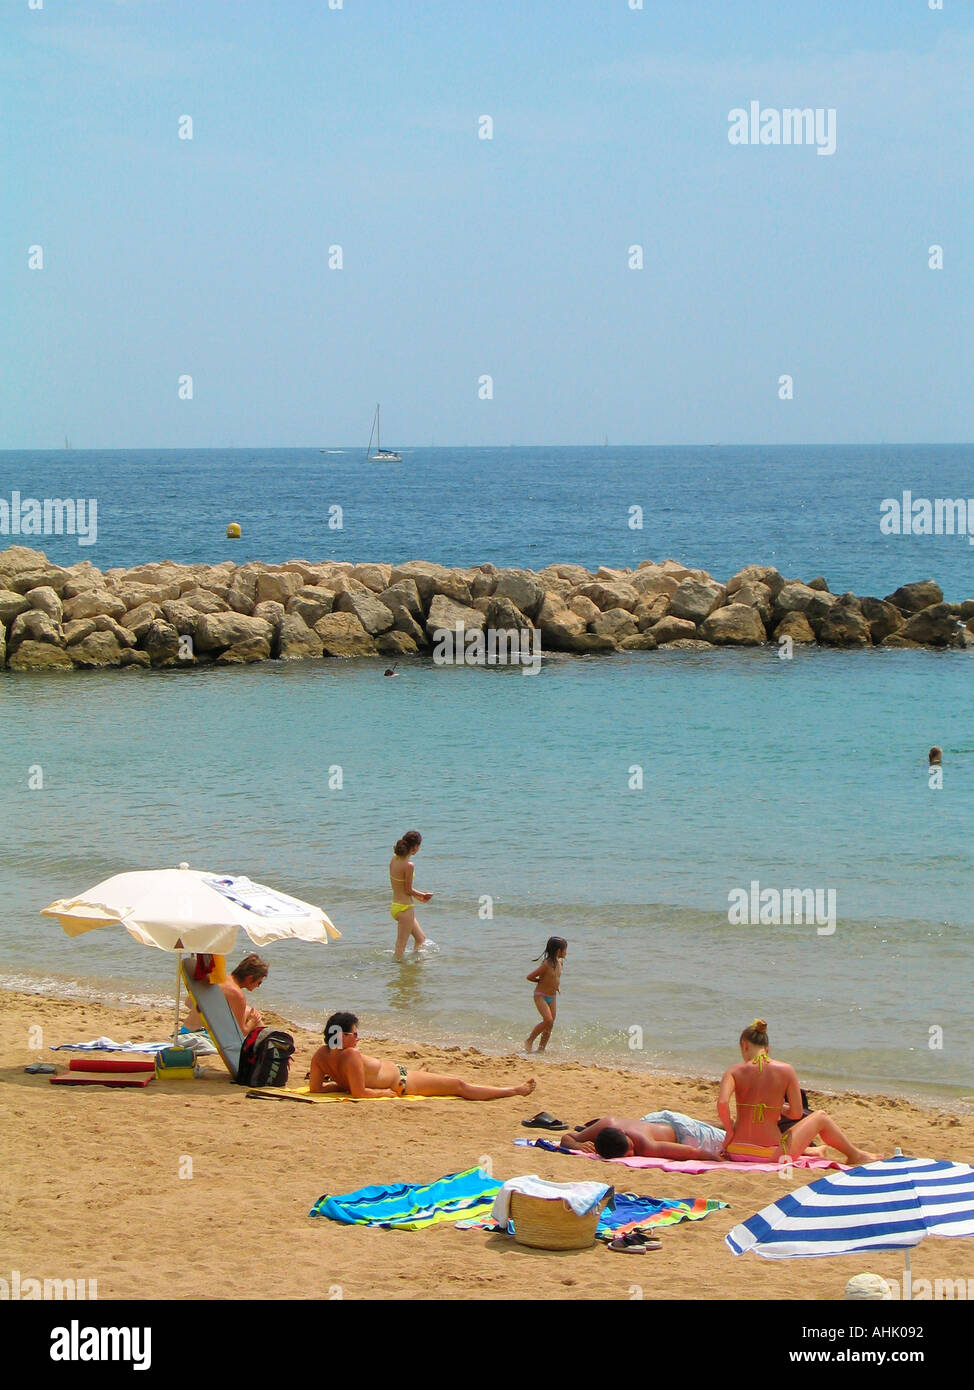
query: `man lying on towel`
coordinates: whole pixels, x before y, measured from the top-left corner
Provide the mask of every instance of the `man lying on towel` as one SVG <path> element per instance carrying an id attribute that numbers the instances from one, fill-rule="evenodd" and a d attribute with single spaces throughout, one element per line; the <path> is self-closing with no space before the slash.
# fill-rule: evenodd
<path id="1" fill-rule="evenodd" d="M 629 1157 L 648 1157 L 678 1160 L 720 1160 L 724 1148 L 725 1134 L 723 1130 L 679 1113 L 666 1110 L 648 1114 L 638 1121 L 606 1116 L 560 1137 L 561 1148 L 595 1154 L 606 1159 Z"/>
<path id="2" fill-rule="evenodd" d="M 315 1054 L 311 1062 L 310 1093 L 346 1092 L 356 1098 L 418 1096 L 455 1096 L 470 1100 L 486 1100 L 529 1095 L 536 1087 L 534 1078 L 516 1086 L 500 1087 L 470 1084 L 456 1077 L 408 1069 L 404 1065 L 363 1055 L 358 1050 L 358 1019 L 353 1013 L 339 1012 L 329 1016 L 324 1029 L 324 1045 Z"/>

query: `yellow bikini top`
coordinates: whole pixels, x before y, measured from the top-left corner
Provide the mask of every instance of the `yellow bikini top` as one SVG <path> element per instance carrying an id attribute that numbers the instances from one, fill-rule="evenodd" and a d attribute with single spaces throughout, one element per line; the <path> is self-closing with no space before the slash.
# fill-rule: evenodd
<path id="1" fill-rule="evenodd" d="M 742 1104 L 754 1112 L 754 1120 L 759 1123 L 764 1121 L 766 1112 L 770 1110 L 780 1114 L 780 1106 L 775 1106 L 769 1103 L 752 1103 L 742 1102 Z M 763 1074 L 764 1065 L 769 1059 L 766 1052 L 761 1052 L 748 1063 L 757 1066 L 759 1071 Z"/>

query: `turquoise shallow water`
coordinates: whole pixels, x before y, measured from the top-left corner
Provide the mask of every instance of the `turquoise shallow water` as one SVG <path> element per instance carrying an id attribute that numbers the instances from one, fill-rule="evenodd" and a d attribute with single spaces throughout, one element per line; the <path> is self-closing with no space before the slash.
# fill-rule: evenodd
<path id="1" fill-rule="evenodd" d="M 970 1092 L 974 1050 L 969 998 L 974 962 L 974 914 L 969 887 L 974 759 L 969 660 L 963 653 L 797 651 L 792 663 L 766 651 L 548 659 L 540 675 L 405 663 L 393 681 L 373 662 L 270 665 L 245 669 L 1 679 L 0 809 L 5 830 L 0 980 L 162 998 L 171 990 L 171 960 L 108 928 L 73 941 L 37 910 L 122 869 L 178 864 L 245 873 L 322 904 L 345 935 L 334 947 L 270 947 L 266 1004 L 309 1024 L 333 1008 L 354 1008 L 368 1031 L 509 1049 L 536 1021 L 526 974 L 552 932 L 571 942 L 550 1058 L 581 1057 L 620 1065 L 715 1071 L 733 1058 L 738 1030 L 757 1013 L 770 1019 L 773 1045 L 817 1082 L 898 1091 Z M 416 881 L 436 894 L 418 916 L 440 949 L 419 963 L 394 964 L 386 866 L 393 841 L 410 825 L 424 832 Z M 835 890 L 837 930 L 821 936 L 813 924 L 730 926 L 727 894 L 756 880 L 763 886 Z M 947 749 L 944 789 L 928 788 L 924 752 L 935 741 Z M 45 787 L 28 791 L 28 768 L 40 764 Z M 493 920 L 477 917 L 482 894 L 493 898 Z M 342 790 L 328 790 L 329 769 L 342 767 Z M 932 1028 L 943 1029 L 943 1048 L 928 1046 Z M 629 788 L 634 766 L 642 769 L 642 790 Z"/>

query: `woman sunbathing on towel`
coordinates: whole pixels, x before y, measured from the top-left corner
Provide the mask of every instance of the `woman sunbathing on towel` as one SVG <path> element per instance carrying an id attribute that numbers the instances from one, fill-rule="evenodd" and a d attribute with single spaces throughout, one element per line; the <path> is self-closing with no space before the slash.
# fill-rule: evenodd
<path id="1" fill-rule="evenodd" d="M 420 1070 L 409 1070 L 401 1064 L 365 1056 L 358 1051 L 358 1019 L 353 1013 L 339 1012 L 328 1017 L 324 1032 L 325 1043 L 312 1058 L 310 1077 L 310 1093 L 345 1092 L 357 1098 L 392 1096 L 453 1096 L 480 1101 L 528 1095 L 536 1088 L 536 1082 L 533 1078 L 517 1086 L 497 1087 L 471 1084 L 456 1077 L 434 1074 Z"/>
<path id="2" fill-rule="evenodd" d="M 740 1162 L 777 1162 L 784 1156 L 799 1156 L 818 1135 L 829 1146 L 839 1151 L 850 1165 L 874 1162 L 878 1157 L 851 1144 L 824 1110 L 804 1115 L 799 1082 L 793 1066 L 770 1059 L 767 1023 L 757 1018 L 740 1036 L 741 1063 L 728 1069 L 722 1078 L 718 1098 L 718 1113 L 726 1132 L 726 1154 L 729 1159 Z M 802 1116 L 783 1133 L 779 1132 L 778 1121 L 787 1102 L 788 1117 Z M 737 1119 L 731 1119 L 730 1104 L 732 1096 L 736 1101 Z"/>

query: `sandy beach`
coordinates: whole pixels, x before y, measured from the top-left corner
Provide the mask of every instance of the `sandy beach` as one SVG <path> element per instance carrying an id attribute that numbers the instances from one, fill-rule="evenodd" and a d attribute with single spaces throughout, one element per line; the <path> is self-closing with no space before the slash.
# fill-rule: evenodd
<path id="1" fill-rule="evenodd" d="M 632 1117 L 663 1106 L 714 1120 L 715 1085 L 697 1078 L 648 1079 L 587 1065 L 521 1057 L 489 1058 L 472 1049 L 436 1049 L 363 1037 L 366 1050 L 414 1065 L 505 1085 L 533 1074 L 540 1080 L 535 1096 L 487 1103 L 442 1100 L 311 1105 L 256 1101 L 231 1084 L 218 1058 L 207 1058 L 205 1077 L 192 1082 L 155 1082 L 142 1091 L 56 1087 L 22 1070 L 30 1061 L 54 1061 L 62 1070 L 76 1053 L 50 1052 L 51 1045 L 105 1035 L 121 1040 L 159 1040 L 171 1029 L 171 1014 L 3 991 L 0 1032 L 0 1160 L 4 1176 L 0 1201 L 0 1275 L 96 1279 L 99 1299 L 262 1298 L 563 1299 L 738 1299 L 840 1299 L 847 1279 L 866 1269 L 899 1279 L 902 1254 L 779 1262 L 732 1257 L 722 1238 L 731 1227 L 782 1195 L 786 1179 L 741 1168 L 691 1176 L 625 1168 L 514 1147 L 523 1119 L 543 1108 L 573 1124 L 609 1111 Z M 487 1161 L 500 1179 L 531 1171 L 557 1182 L 605 1177 L 620 1189 L 658 1197 L 722 1199 L 729 1208 L 662 1231 L 663 1250 L 629 1259 L 597 1248 L 562 1254 L 529 1250 L 504 1236 L 445 1225 L 413 1233 L 347 1227 L 307 1217 L 316 1198 L 386 1181 L 424 1182 Z M 892 1097 L 811 1093 L 811 1105 L 827 1108 L 857 1142 L 880 1151 L 970 1161 L 974 1153 L 974 1116 L 918 1107 Z M 974 1253 L 967 1241 L 927 1240 L 913 1254 L 914 1280 L 974 1277 Z M 303 1077 L 319 1038 L 286 1024 L 296 1039 L 291 1084 Z M 43 1050 L 31 1050 L 29 1029 L 43 1029 Z M 819 1175 L 797 1174 L 787 1184 L 796 1186 Z"/>

